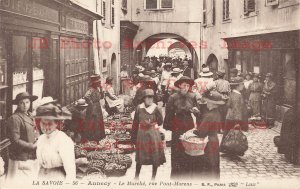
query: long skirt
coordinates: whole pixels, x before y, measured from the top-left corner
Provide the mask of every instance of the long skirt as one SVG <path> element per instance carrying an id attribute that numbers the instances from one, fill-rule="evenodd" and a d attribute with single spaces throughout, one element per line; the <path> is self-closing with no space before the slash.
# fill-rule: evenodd
<path id="1" fill-rule="evenodd" d="M 33 180 L 37 179 L 37 177 L 39 166 L 37 160 L 33 160 L 19 161 L 9 159 L 8 170 L 7 176 L 6 177 L 6 181 L 7 185 L 16 184 L 16 185 L 23 184 L 28 184 L 32 183 Z"/>
<path id="2" fill-rule="evenodd" d="M 150 165 L 159 166 L 166 162 L 166 160 L 164 152 L 164 145 L 159 132 L 158 130 L 152 127 L 148 129 L 139 129 L 137 134 L 136 149 L 136 161 L 138 164 L 145 165 Z"/>
<path id="3" fill-rule="evenodd" d="M 261 99 L 260 95 L 262 94 L 258 93 L 251 93 L 249 99 L 249 104 L 253 112 L 252 111 L 253 116 L 260 116 L 261 114 Z"/>

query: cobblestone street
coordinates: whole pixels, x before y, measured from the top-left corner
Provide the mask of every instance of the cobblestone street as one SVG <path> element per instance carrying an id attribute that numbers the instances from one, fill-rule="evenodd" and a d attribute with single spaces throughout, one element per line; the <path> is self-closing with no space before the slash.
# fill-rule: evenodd
<path id="1" fill-rule="evenodd" d="M 277 149 L 273 142 L 273 137 L 279 135 L 280 131 L 280 126 L 278 123 L 274 128 L 270 129 L 256 129 L 250 126 L 249 132 L 245 133 L 247 135 L 249 146 L 249 148 L 243 157 L 235 158 L 226 157 L 225 155 L 221 154 L 221 180 L 226 179 L 253 179 L 257 180 L 270 179 L 295 179 L 300 178 L 300 166 L 297 167 L 289 163 L 285 160 L 284 155 L 277 153 Z M 163 178 L 166 179 L 170 178 L 171 166 L 171 149 L 168 147 L 165 152 L 167 161 L 163 166 L 159 167 L 157 175 L 157 179 Z M 141 180 L 148 180 L 151 178 L 152 170 L 152 166 L 143 166 L 140 177 Z M 132 166 L 127 173 L 128 178 L 134 178 L 135 168 L 135 161 Z M 166 132 L 167 140 L 170 136 L 170 133 Z M 223 135 L 219 135 L 220 142 Z M 133 161 L 136 155 L 132 154 Z"/>

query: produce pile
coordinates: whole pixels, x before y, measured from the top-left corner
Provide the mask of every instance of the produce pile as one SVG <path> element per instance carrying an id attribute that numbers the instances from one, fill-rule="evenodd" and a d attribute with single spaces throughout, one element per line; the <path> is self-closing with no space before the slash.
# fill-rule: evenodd
<path id="1" fill-rule="evenodd" d="M 132 161 L 131 157 L 126 154 L 134 152 L 134 146 L 131 142 L 131 138 L 132 120 L 129 114 L 119 114 L 107 118 L 107 120 L 104 120 L 106 137 L 99 142 L 93 141 L 89 141 L 85 143 L 75 146 L 75 154 L 77 166 L 77 177 L 89 180 L 95 179 L 99 179 L 109 177 L 117 177 L 124 176 L 128 168 L 132 165 Z"/>

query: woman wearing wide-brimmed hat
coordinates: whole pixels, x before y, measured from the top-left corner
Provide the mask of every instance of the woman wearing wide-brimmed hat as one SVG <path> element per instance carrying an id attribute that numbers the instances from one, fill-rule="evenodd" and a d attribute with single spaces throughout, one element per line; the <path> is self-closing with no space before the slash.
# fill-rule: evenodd
<path id="1" fill-rule="evenodd" d="M 36 142 L 38 135 L 38 130 L 35 128 L 33 120 L 32 115 L 29 111 L 32 103 L 34 101 L 39 97 L 31 95 L 27 92 L 22 92 L 24 93 L 19 93 L 13 101 L 13 105 L 17 105 L 17 108 L 12 116 L 8 119 L 7 123 L 8 127 L 8 134 L 11 144 L 9 147 L 9 157 L 8 172 L 7 177 L 8 183 L 13 183 L 14 181 L 31 180 L 36 178 L 37 174 L 38 168 L 36 160 Z"/>
<path id="2" fill-rule="evenodd" d="M 195 162 L 194 171 L 193 177 L 201 176 L 202 178 L 211 179 L 220 179 L 220 163 L 219 144 L 218 135 L 217 137 L 218 132 L 222 126 L 222 117 L 219 111 L 219 106 L 226 104 L 223 97 L 219 92 L 215 91 L 208 91 L 203 94 L 203 99 L 206 103 L 208 111 L 202 116 L 201 122 L 197 122 L 197 126 L 194 134 L 198 135 L 200 138 L 204 138 L 208 137 L 208 142 L 204 150 L 205 152 L 204 156 L 198 158 L 198 161 Z"/>
<path id="3" fill-rule="evenodd" d="M 260 82 L 260 78 L 259 74 L 254 74 L 253 78 L 253 82 L 249 85 L 248 89 L 250 93 L 249 98 L 249 106 L 251 107 L 252 111 L 252 116 L 256 117 L 260 117 L 261 115 L 261 95 L 263 87 L 262 83 Z"/>
<path id="4" fill-rule="evenodd" d="M 273 74 L 271 73 L 267 73 L 266 76 L 266 80 L 265 78 L 263 89 L 263 93 L 262 95 L 264 99 L 263 110 L 263 116 L 267 122 L 268 127 L 271 128 L 274 126 L 275 117 L 276 107 L 276 92 L 277 88 L 276 84 L 273 80 Z"/>
<path id="5" fill-rule="evenodd" d="M 104 123 L 103 118 L 103 114 L 101 105 L 100 100 L 104 99 L 103 89 L 102 88 L 101 83 L 101 79 L 100 75 L 92 75 L 90 78 L 90 86 L 84 97 L 89 105 L 87 108 L 86 113 L 86 123 L 85 125 L 83 139 L 88 140 L 93 140 L 98 141 L 105 137 Z"/>
<path id="6" fill-rule="evenodd" d="M 71 119 L 71 113 L 57 105 L 51 104 L 52 103 L 40 106 L 36 109 L 36 114 L 35 118 L 37 126 L 39 127 L 43 134 L 39 138 L 37 142 L 37 149 L 36 153 L 38 162 L 40 166 L 39 174 L 38 175 L 39 179 L 48 179 L 46 180 L 57 179 L 61 180 L 65 179 L 71 181 L 76 178 L 76 170 L 75 161 L 74 144 L 71 138 L 69 137 L 63 132 L 59 130 L 65 119 Z"/>
<path id="7" fill-rule="evenodd" d="M 151 89 L 145 89 L 143 93 L 143 103 L 139 105 L 136 109 L 133 122 L 132 133 L 132 139 L 135 144 L 136 148 L 136 171 L 135 178 L 138 179 L 142 165 L 153 165 L 152 179 L 154 179 L 156 175 L 158 166 L 159 166 L 166 162 L 166 158 L 165 158 L 163 145 L 158 127 L 160 125 L 163 123 L 163 119 L 161 111 L 154 102 L 154 91 Z"/>
<path id="8" fill-rule="evenodd" d="M 193 165 L 191 162 L 187 161 L 189 157 L 185 153 L 181 142 L 179 138 L 185 132 L 194 128 L 194 121 L 192 115 L 192 113 L 198 117 L 199 112 L 200 114 L 199 108 L 197 102 L 197 94 L 193 93 L 191 89 L 195 82 L 190 78 L 183 75 L 180 79 L 175 82 L 175 86 L 179 88 L 178 92 L 170 96 L 169 100 L 166 107 L 166 113 L 164 122 L 163 127 L 167 130 L 172 131 L 171 152 L 171 164 L 172 168 L 171 173 L 171 178 L 178 179 L 183 179 L 187 177 Z"/>

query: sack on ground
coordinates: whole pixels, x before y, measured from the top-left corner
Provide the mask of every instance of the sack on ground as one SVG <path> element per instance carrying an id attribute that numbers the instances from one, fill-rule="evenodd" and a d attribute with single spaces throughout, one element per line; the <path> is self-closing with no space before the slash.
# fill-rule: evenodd
<path id="1" fill-rule="evenodd" d="M 247 138 L 243 133 L 241 130 L 231 129 L 227 135 L 222 142 L 222 147 L 221 145 L 222 151 L 224 151 L 238 155 L 244 155 L 248 148 L 248 142 Z"/>

